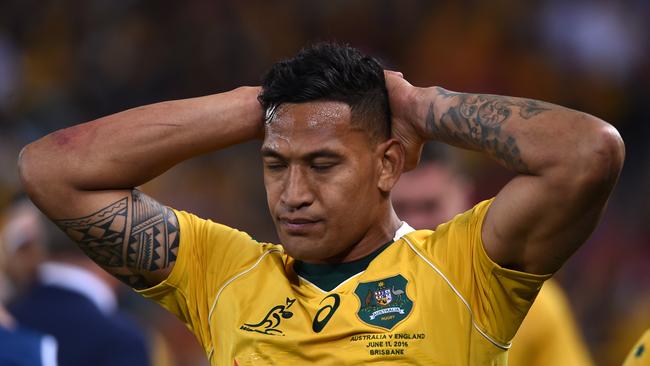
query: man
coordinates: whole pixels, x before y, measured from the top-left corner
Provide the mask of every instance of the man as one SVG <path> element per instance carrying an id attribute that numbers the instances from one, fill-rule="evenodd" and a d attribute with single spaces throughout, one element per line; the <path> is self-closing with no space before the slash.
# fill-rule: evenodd
<path id="1" fill-rule="evenodd" d="M 385 74 L 377 61 L 348 46 L 321 44 L 305 49 L 294 58 L 274 65 L 266 76 L 262 88 L 240 88 L 221 94 L 140 107 L 54 133 L 24 148 L 19 161 L 22 180 L 33 201 L 106 270 L 179 316 L 197 336 L 212 364 L 361 364 L 370 362 L 437 364 L 505 364 L 510 341 L 543 283 L 581 245 L 597 223 L 623 164 L 624 147 L 614 127 L 592 116 L 550 104 L 518 98 L 450 92 L 441 88 L 415 88 L 394 71 Z M 187 158 L 261 137 L 267 202 L 282 245 L 261 244 L 239 231 L 166 207 L 134 188 Z M 492 200 L 484 202 L 435 231 L 413 231 L 395 215 L 389 196 L 402 171 L 415 167 L 422 144 L 430 139 L 482 151 L 519 174 Z"/>
<path id="2" fill-rule="evenodd" d="M 39 268 L 47 258 L 47 251 L 46 244 L 47 240 L 44 228 L 46 223 L 43 216 L 33 204 L 25 197 L 20 198 L 17 196 L 2 213 L 7 217 L 6 222 L 0 233 L 5 243 L 7 254 L 12 259 L 6 263 L 5 271 L 10 284 L 10 297 L 15 298 L 23 295 L 38 279 Z"/>
<path id="3" fill-rule="evenodd" d="M 403 175 L 391 193 L 392 202 L 399 217 L 413 225 L 417 229 L 434 228 L 450 220 L 456 215 L 470 208 L 471 197 L 474 187 L 469 178 L 462 173 L 452 151 L 444 145 L 434 144 L 427 144 L 423 150 L 418 168 Z M 581 366 L 593 364 L 575 323 L 567 300 L 560 286 L 551 279 L 545 283 L 512 342 L 513 346 L 509 353 L 509 366 L 524 365 L 528 366 L 563 365 Z"/>
<path id="4" fill-rule="evenodd" d="M 417 229 L 434 229 L 439 225 L 450 220 L 456 215 L 463 212 L 472 207 L 473 203 L 472 198 L 475 189 L 469 177 L 461 171 L 461 164 L 458 157 L 448 146 L 434 143 L 429 143 L 424 146 L 420 157 L 420 161 L 417 168 L 401 176 L 399 181 L 391 192 L 392 203 L 398 216 Z"/>
<path id="5" fill-rule="evenodd" d="M 60 365 L 149 365 L 149 353 L 144 334 L 134 322 L 118 310 L 114 287 L 120 283 L 105 273 L 71 244 L 69 239 L 58 230 L 45 223 L 39 211 L 26 198 L 15 202 L 9 210 L 9 217 L 1 235 L 7 246 L 13 250 L 11 279 L 33 279 L 29 283 L 23 282 L 24 287 L 8 307 L 13 317 L 22 325 L 53 336 L 58 344 L 58 359 Z M 21 273 L 20 267 L 25 267 L 35 273 Z"/>
<path id="6" fill-rule="evenodd" d="M 4 305 L 6 287 L 0 286 L 0 360 L 0 365 L 25 366 L 57 366 L 57 342 L 52 336 L 39 333 L 21 326 L 18 326 L 15 320 L 7 311 Z M 6 242 L 1 234 L 0 237 L 0 285 L 3 284 L 5 280 L 5 271 L 7 263 L 7 253 Z M 4 221 L 1 216 L 4 210 L 0 210 L 0 234 L 4 228 Z"/>

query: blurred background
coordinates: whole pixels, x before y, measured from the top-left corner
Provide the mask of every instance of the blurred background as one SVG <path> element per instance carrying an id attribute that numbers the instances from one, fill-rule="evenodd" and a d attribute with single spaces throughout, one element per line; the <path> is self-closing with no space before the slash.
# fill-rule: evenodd
<path id="1" fill-rule="evenodd" d="M 258 84 L 263 73 L 274 62 L 293 55 L 305 44 L 323 39 L 349 43 L 380 59 L 387 67 L 402 71 L 413 84 L 421 86 L 439 85 L 452 90 L 523 96 L 549 101 L 591 113 L 617 126 L 627 145 L 626 165 L 603 221 L 587 244 L 575 254 L 557 276 L 566 291 L 590 350 L 599 365 L 619 365 L 642 330 L 650 327 L 650 88 L 650 2 L 645 0 L 537 1 L 498 0 L 486 1 L 379 1 L 325 1 L 109 0 L 3 0 L 0 6 L 0 206 L 5 207 L 20 190 L 15 163 L 20 147 L 54 130 L 147 103 L 225 91 L 238 86 Z M 142 188 L 164 203 L 244 230 L 260 241 L 277 241 L 267 210 L 257 143 L 249 143 L 185 162 Z M 171 348 L 170 365 L 206 365 L 201 351 L 183 325 L 155 305 L 140 299 L 124 286 L 120 290 L 120 304 L 149 329 L 156 331 Z M 477 183 L 476 200 L 492 197 L 510 177 L 510 173 L 475 153 L 462 153 L 461 165 Z"/>

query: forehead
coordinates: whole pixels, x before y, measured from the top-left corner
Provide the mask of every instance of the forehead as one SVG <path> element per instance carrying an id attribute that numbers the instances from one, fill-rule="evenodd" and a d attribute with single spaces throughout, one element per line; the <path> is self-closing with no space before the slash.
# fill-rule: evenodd
<path id="1" fill-rule="evenodd" d="M 315 102 L 281 104 L 267 123 L 265 129 L 265 135 L 263 150 L 271 150 L 279 152 L 291 152 L 302 153 L 323 148 L 343 148 L 354 140 L 368 140 L 367 135 L 360 130 L 351 127 L 351 109 L 346 103 L 333 101 L 313 101 Z M 355 141 L 356 145 L 361 141 Z"/>

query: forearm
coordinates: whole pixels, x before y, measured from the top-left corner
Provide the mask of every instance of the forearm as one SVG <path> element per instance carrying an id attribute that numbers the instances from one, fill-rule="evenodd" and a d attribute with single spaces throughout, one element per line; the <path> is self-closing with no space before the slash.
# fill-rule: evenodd
<path id="1" fill-rule="evenodd" d="M 482 152 L 518 174 L 501 189 L 491 206 L 482 230 L 482 239 L 488 255 L 496 262 L 506 267 L 539 274 L 552 273 L 583 243 L 595 227 L 621 170 L 624 154 L 623 143 L 617 131 L 609 124 L 591 115 L 548 103 L 527 99 L 492 95 L 452 93 L 439 88 L 426 89 L 422 100 L 429 102 L 420 106 L 427 138 Z"/>
<path id="2" fill-rule="evenodd" d="M 27 146 L 21 154 L 20 162 L 23 179 L 28 187 L 41 192 L 45 185 L 62 185 L 78 190 L 103 190 L 126 189 L 142 184 L 165 171 L 181 161 L 206 152 L 219 149 L 259 136 L 262 132 L 262 111 L 256 99 L 258 88 L 240 88 L 229 92 L 196 98 L 158 103 L 129 110 L 55 132 Z M 38 187 L 29 187 L 35 183 Z"/>
<path id="3" fill-rule="evenodd" d="M 391 108 L 393 136 L 403 144 L 409 168 L 414 167 L 424 142 L 431 140 L 481 152 L 517 173 L 499 192 L 492 203 L 481 228 L 481 236 L 485 250 L 492 260 L 505 267 L 540 274 L 553 273 L 584 242 L 599 220 L 622 167 L 625 153 L 623 141 L 614 127 L 591 115 L 548 103 L 520 98 L 492 95 L 449 92 L 441 88 L 416 88 L 394 72 L 386 72 Z"/>
<path id="4" fill-rule="evenodd" d="M 483 94 L 456 93 L 436 87 L 421 90 L 418 98 L 417 113 L 424 122 L 426 138 L 447 143 L 456 146 L 483 152 L 502 164 L 518 173 L 536 175 L 541 175 L 557 168 L 570 170 L 578 168 L 578 165 L 592 164 L 594 157 L 598 157 L 598 149 L 607 147 L 607 138 L 608 130 L 613 130 L 610 125 L 590 115 L 553 104 L 529 99 Z"/>

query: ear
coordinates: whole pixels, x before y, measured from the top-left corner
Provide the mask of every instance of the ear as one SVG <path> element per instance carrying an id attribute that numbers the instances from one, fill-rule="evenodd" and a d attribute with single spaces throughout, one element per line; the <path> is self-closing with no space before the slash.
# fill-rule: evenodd
<path id="1" fill-rule="evenodd" d="M 379 190 L 385 193 L 389 193 L 397 182 L 403 170 L 405 159 L 405 153 L 403 145 L 398 140 L 393 138 L 377 145 L 377 152 L 379 155 L 379 178 L 377 183 Z"/>

